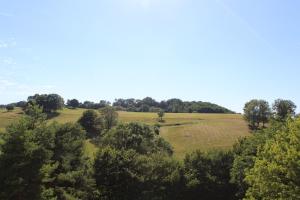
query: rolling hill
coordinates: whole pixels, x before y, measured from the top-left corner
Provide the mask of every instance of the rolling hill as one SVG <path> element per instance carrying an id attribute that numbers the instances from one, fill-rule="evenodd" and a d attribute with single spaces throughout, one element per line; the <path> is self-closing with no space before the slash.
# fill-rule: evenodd
<path id="1" fill-rule="evenodd" d="M 241 115 L 235 114 L 209 114 L 187 113 L 166 113 L 164 118 L 165 122 L 161 123 L 161 136 L 171 143 L 174 148 L 176 158 L 183 158 L 186 152 L 190 152 L 196 149 L 199 149 L 204 151 L 212 149 L 230 149 L 234 143 L 239 139 L 237 138 L 245 137 L 250 135 L 248 128 Z M 157 123 L 157 113 L 127 112 L 119 112 L 119 121 L 124 123 L 131 122 L 140 122 L 152 125 Z M 86 109 L 66 109 L 59 111 L 59 115 L 49 121 L 56 121 L 60 123 L 72 122 L 76 122 L 85 110 Z M 18 108 L 11 112 L 8 112 L 4 110 L 0 110 L 0 130 L 4 130 L 6 126 L 22 116 L 22 111 Z M 94 151 L 93 146 L 87 143 L 87 148 L 91 155 Z"/>

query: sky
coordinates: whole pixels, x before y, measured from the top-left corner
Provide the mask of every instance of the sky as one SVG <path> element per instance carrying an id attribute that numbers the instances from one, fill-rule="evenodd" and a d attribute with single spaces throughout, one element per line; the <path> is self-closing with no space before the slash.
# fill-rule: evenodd
<path id="1" fill-rule="evenodd" d="M 66 99 L 76 98 L 81 101 L 90 100 L 97 102 L 101 99 L 112 101 L 116 98 L 142 98 L 149 96 L 159 101 L 175 97 L 185 100 L 206 101 L 216 103 L 238 112 L 242 112 L 244 103 L 254 98 L 264 99 L 272 103 L 276 98 L 290 99 L 300 107 L 300 1 L 288 0 L 130 0 L 0 0 L 0 104 L 4 104 L 27 99 L 27 96 L 37 93 L 58 93 Z"/>

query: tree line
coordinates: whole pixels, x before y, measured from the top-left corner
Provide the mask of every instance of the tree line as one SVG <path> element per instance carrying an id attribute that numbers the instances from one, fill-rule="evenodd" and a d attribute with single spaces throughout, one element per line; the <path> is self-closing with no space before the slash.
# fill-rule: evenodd
<path id="1" fill-rule="evenodd" d="M 7 108 L 7 110 L 13 110 L 14 107 L 20 107 L 25 108 L 28 103 L 35 102 L 39 105 L 43 107 L 44 111 L 49 113 L 62 108 L 62 107 L 66 106 L 70 108 L 100 109 L 111 105 L 120 111 L 141 112 L 157 112 L 162 111 L 170 113 L 235 113 L 228 109 L 212 103 L 199 101 L 184 101 L 175 98 L 164 101 L 159 102 L 149 96 L 141 100 L 137 99 L 116 99 L 112 104 L 108 101 L 104 100 L 101 100 L 97 103 L 91 101 L 87 101 L 81 102 L 77 99 L 73 99 L 67 100 L 66 104 L 61 96 L 57 94 L 36 94 L 36 95 L 28 97 L 27 101 L 21 101 L 16 103 L 12 103 L 7 105 L 0 105 L 0 107 Z"/>
<path id="2" fill-rule="evenodd" d="M 227 109 L 218 105 L 207 102 L 197 101 L 184 101 L 175 98 L 164 101 L 158 102 L 152 98 L 151 97 L 147 97 L 141 100 L 137 99 L 116 99 L 112 106 L 114 106 L 119 109 L 122 110 L 130 111 L 135 112 L 157 112 L 160 110 L 162 110 L 169 113 L 234 113 L 234 112 Z"/>

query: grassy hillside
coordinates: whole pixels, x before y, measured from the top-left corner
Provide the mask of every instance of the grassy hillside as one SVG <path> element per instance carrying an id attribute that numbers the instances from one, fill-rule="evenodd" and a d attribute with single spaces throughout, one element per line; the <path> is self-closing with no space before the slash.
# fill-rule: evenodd
<path id="1" fill-rule="evenodd" d="M 231 114 L 205 114 L 191 113 L 193 114 L 185 113 L 167 113 L 164 118 L 165 123 L 162 123 L 161 134 L 164 138 L 170 142 L 174 148 L 176 157 L 181 158 L 183 157 L 185 153 L 189 152 L 196 149 L 206 150 L 213 149 L 229 149 L 238 138 L 250 135 L 248 128 L 241 115 Z M 146 123 L 152 125 L 157 123 L 157 114 L 155 113 L 119 112 L 119 120 L 122 122 L 131 122 L 136 121 Z M 52 119 L 61 123 L 78 121 L 78 119 L 84 111 L 84 109 L 79 109 L 73 110 L 69 109 L 60 110 L 60 115 Z M 3 110 L 0 110 L 0 130 L 2 130 L 10 123 L 21 116 L 21 109 L 17 109 L 12 112 L 7 112 Z M 92 155 L 95 151 L 92 146 L 87 141 L 87 150 Z"/>

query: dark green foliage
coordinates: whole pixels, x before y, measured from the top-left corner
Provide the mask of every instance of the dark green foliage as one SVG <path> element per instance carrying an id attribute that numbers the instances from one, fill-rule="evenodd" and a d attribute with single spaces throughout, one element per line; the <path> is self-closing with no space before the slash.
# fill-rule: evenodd
<path id="1" fill-rule="evenodd" d="M 258 137 L 245 138 L 240 140 L 234 147 L 234 159 L 233 166 L 231 169 L 231 179 L 232 183 L 236 184 L 238 189 L 236 195 L 239 199 L 243 198 L 248 188 L 248 184 L 244 181 L 245 177 L 246 170 L 250 169 L 254 164 L 254 160 L 257 153 L 257 148 L 264 143 L 266 138 L 263 136 L 256 136 Z"/>
<path id="2" fill-rule="evenodd" d="M 26 118 L 30 124 L 29 128 L 33 129 L 41 124 L 46 120 L 47 116 L 46 114 L 42 112 L 42 108 L 35 104 L 29 104 L 24 111 L 24 112 L 28 117 Z"/>
<path id="3" fill-rule="evenodd" d="M 275 113 L 276 116 L 275 117 L 280 120 L 285 120 L 288 116 L 289 115 L 293 116 L 295 115 L 295 111 L 297 107 L 296 106 L 292 101 L 288 100 L 277 99 L 274 103 L 273 105 L 273 109 Z"/>
<path id="4" fill-rule="evenodd" d="M 15 106 L 12 104 L 10 104 L 6 106 L 6 110 L 9 111 L 10 111 L 14 110 Z"/>
<path id="5" fill-rule="evenodd" d="M 22 108 L 23 109 L 27 106 L 27 102 L 25 101 L 20 101 L 14 104 L 16 105 L 14 106 Z"/>
<path id="6" fill-rule="evenodd" d="M 55 124 L 47 125 L 43 118 L 38 119 L 37 109 L 33 107 L 31 116 L 24 117 L 18 122 L 8 127 L 3 139 L 4 141 L 1 147 L 0 164 L 0 199 L 13 200 L 67 199 L 91 199 L 97 194 L 93 189 L 93 182 L 89 168 L 89 162 L 83 155 L 83 149 L 85 134 L 82 130 L 79 125 L 69 124 L 61 125 Z"/>
<path id="7" fill-rule="evenodd" d="M 223 107 L 207 102 L 200 102 L 202 101 L 197 102 L 193 101 L 191 102 L 183 101 L 179 99 L 170 99 L 166 101 L 164 101 L 158 102 L 153 99 L 149 97 L 147 97 L 142 100 L 134 99 L 116 99 L 114 103 L 113 102 L 113 106 L 117 107 L 120 110 L 124 110 L 134 112 L 157 112 L 160 110 L 164 110 L 165 112 L 178 113 L 193 113 L 191 112 L 200 113 L 233 113 L 233 112 Z"/>
<path id="8" fill-rule="evenodd" d="M 115 109 L 115 108 L 111 106 L 107 106 L 101 109 L 100 110 L 101 115 L 103 119 L 103 121 L 104 129 L 109 130 L 114 126 L 117 125 L 118 121 L 118 114 Z"/>
<path id="9" fill-rule="evenodd" d="M 165 114 L 163 110 L 161 110 L 157 113 L 159 118 L 158 120 L 159 122 L 163 122 L 163 118 Z"/>
<path id="10" fill-rule="evenodd" d="M 71 108 L 78 108 L 80 104 L 80 102 L 76 99 L 71 99 L 73 100 L 68 100 L 67 102 L 67 106 Z"/>
<path id="11" fill-rule="evenodd" d="M 86 110 L 78 121 L 79 124 L 86 130 L 88 139 L 89 138 L 94 138 L 100 135 L 103 128 L 103 118 L 99 116 L 97 112 L 93 110 Z"/>
<path id="12" fill-rule="evenodd" d="M 157 136 L 158 135 L 160 134 L 160 130 L 161 126 L 160 124 L 155 124 L 153 127 L 154 132 Z"/>
<path id="13" fill-rule="evenodd" d="M 28 103 L 30 104 L 35 103 L 41 107 L 43 108 L 43 112 L 47 113 L 51 113 L 58 110 L 62 109 L 64 106 L 64 101 L 62 97 L 56 94 L 41 94 L 43 95 L 36 94 L 36 95 L 28 97 Z"/>
<path id="14" fill-rule="evenodd" d="M 246 172 L 254 166 L 254 162 L 257 155 L 258 149 L 262 147 L 268 139 L 273 138 L 276 133 L 284 128 L 284 123 L 272 120 L 268 128 L 260 131 L 254 134 L 253 136 L 239 140 L 239 142 L 235 144 L 233 149 L 234 155 L 234 160 L 233 165 L 231 169 L 231 181 L 237 185 L 238 190 L 236 195 L 240 200 L 244 197 L 249 185 L 245 182 Z"/>
<path id="15" fill-rule="evenodd" d="M 100 140 L 102 146 L 106 146 L 98 152 L 95 162 L 95 177 L 98 188 L 103 196 L 103 199 L 116 200 L 120 199 L 124 200 L 128 199 L 133 200 L 173 200 L 180 199 L 181 192 L 184 187 L 182 172 L 180 165 L 169 156 L 173 153 L 172 148 L 168 142 L 161 138 L 154 132 L 154 128 L 147 125 L 136 123 L 131 123 L 127 124 L 121 124 L 112 129 L 105 134 L 104 138 Z"/>
<path id="16" fill-rule="evenodd" d="M 171 113 L 235 113 L 227 109 L 218 105 L 212 103 L 199 101 L 184 101 L 175 98 L 164 101 L 158 102 L 151 97 L 147 97 L 141 100 L 137 99 L 116 99 L 112 106 L 118 110 L 134 112 L 158 112 L 161 110 Z M 64 105 L 63 99 L 59 95 L 55 94 L 45 94 L 41 95 L 37 94 L 36 95 L 28 97 L 28 103 L 35 102 L 40 106 L 44 108 L 44 112 L 53 112 L 62 108 Z M 93 102 L 89 101 L 85 101 L 81 104 L 77 99 L 67 100 L 67 106 L 71 108 L 76 108 L 95 109 L 99 109 L 111 106 L 111 103 L 108 101 L 102 100 L 98 103 Z M 22 101 L 23 102 L 13 103 L 18 107 L 24 108 L 26 102 Z"/>
<path id="17" fill-rule="evenodd" d="M 230 183 L 230 170 L 232 166 L 233 160 L 233 156 L 231 152 L 221 152 L 215 151 L 207 153 L 203 153 L 199 151 L 196 151 L 192 153 L 185 156 L 184 163 L 184 173 L 186 180 L 186 191 L 184 195 L 185 199 L 192 200 L 199 200 L 197 199 L 206 200 L 230 200 L 234 199 L 234 194 L 236 189 L 235 185 Z"/>
<path id="18" fill-rule="evenodd" d="M 262 123 L 264 129 L 266 123 L 268 122 L 271 116 L 271 110 L 267 101 L 263 100 L 258 100 L 254 99 L 246 103 L 244 107 L 244 117 L 249 123 L 250 128 L 252 129 L 256 129 L 260 128 L 260 123 Z"/>
<path id="19" fill-rule="evenodd" d="M 128 150 L 132 149 L 141 154 L 163 153 L 169 155 L 173 154 L 172 148 L 168 142 L 158 136 L 153 130 L 150 126 L 138 123 L 130 123 L 128 124 L 121 124 L 117 126 L 117 127 L 106 133 L 105 137 L 103 139 L 103 144 L 108 145 L 117 149 L 124 150 Z"/>
<path id="20" fill-rule="evenodd" d="M 109 106 L 112 104 L 108 101 L 102 100 L 101 99 L 99 103 L 95 103 L 90 101 L 86 101 L 82 104 L 81 102 L 79 105 L 80 108 L 93 109 L 98 109 L 103 108 L 107 106 Z"/>
<path id="21" fill-rule="evenodd" d="M 136 171 L 139 166 L 136 160 L 137 154 L 134 150 L 128 151 L 121 151 L 114 149 L 110 148 L 106 148 L 100 150 L 97 155 L 95 161 L 94 167 L 95 171 L 95 177 L 96 183 L 98 188 L 101 192 L 103 199 L 112 200 L 126 200 L 137 199 L 140 193 L 139 186 L 139 178 L 136 174 Z"/>
<path id="22" fill-rule="evenodd" d="M 54 137 L 55 133 L 54 129 L 46 128 L 44 124 L 37 128 L 31 130 L 32 122 L 24 118 L 19 122 L 8 127 L 6 133 L 5 142 L 2 148 L 2 153 L 0 157 L 0 199 L 13 200 L 40 199 L 42 191 L 42 182 L 46 178 L 48 171 L 41 171 L 46 165 L 51 164 L 50 160 L 53 154 L 54 153 L 50 150 L 54 148 Z"/>
<path id="23" fill-rule="evenodd" d="M 93 186 L 93 181 L 91 178 L 91 173 L 89 169 L 90 164 L 88 158 L 85 157 L 83 153 L 84 145 L 85 133 L 78 124 L 69 123 L 69 124 L 60 125 L 55 125 L 56 130 L 55 141 L 55 147 L 53 153 L 52 160 L 54 167 L 51 171 L 47 180 L 44 187 L 47 191 L 51 191 L 53 193 L 60 199 L 87 199 L 92 198 L 93 194 L 93 190 L 91 186 Z M 53 189 L 53 185 L 55 186 Z"/>
<path id="24" fill-rule="evenodd" d="M 94 166 L 95 170 L 95 177 L 97 185 L 102 195 L 102 199 L 115 200 L 173 200 L 180 199 L 181 187 L 181 169 L 178 163 L 170 158 L 160 155 L 152 155 L 146 156 L 139 154 L 133 150 L 119 150 L 111 148 L 104 148 L 99 151 L 96 158 Z"/>

